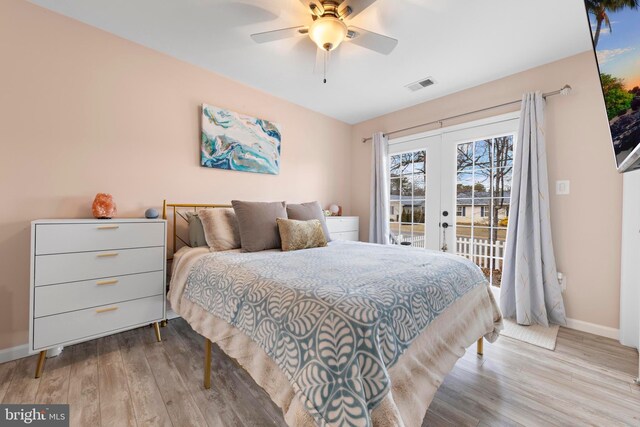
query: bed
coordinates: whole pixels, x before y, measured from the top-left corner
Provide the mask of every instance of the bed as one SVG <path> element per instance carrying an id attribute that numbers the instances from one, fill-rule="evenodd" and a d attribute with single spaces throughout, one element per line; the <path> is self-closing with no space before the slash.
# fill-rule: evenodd
<path id="1" fill-rule="evenodd" d="M 493 342 L 502 328 L 502 317 L 482 272 L 470 261 L 454 255 L 390 245 L 386 246 L 355 242 L 332 241 L 327 247 L 288 252 L 277 250 L 247 253 L 238 250 L 211 252 L 206 248 L 191 248 L 186 245 L 175 252 L 179 239 L 177 221 L 181 216 L 179 209 L 219 208 L 224 205 L 168 204 L 164 204 L 163 217 L 173 210 L 173 254 L 171 283 L 168 297 L 171 308 L 206 340 L 204 387 L 210 387 L 211 343 L 215 343 L 241 366 L 283 411 L 286 423 L 293 426 L 333 425 L 420 426 L 430 403 L 443 379 L 469 346 L 476 342 L 481 355 L 483 337 Z"/>

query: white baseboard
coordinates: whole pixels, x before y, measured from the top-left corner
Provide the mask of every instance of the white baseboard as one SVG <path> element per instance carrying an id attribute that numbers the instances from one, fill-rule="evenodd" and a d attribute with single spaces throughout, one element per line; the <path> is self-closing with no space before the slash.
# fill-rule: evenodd
<path id="1" fill-rule="evenodd" d="M 29 356 L 28 344 L 24 344 L 17 346 L 0 350 L 0 363 L 2 363 L 22 358 Z"/>
<path id="2" fill-rule="evenodd" d="M 613 328 L 592 323 L 574 319 L 567 318 L 567 326 L 568 328 L 597 335 L 617 340 L 619 340 L 619 329 Z"/>

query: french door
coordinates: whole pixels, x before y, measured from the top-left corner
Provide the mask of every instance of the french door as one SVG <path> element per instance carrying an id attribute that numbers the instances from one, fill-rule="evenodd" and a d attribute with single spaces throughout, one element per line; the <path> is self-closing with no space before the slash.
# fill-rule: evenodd
<path id="1" fill-rule="evenodd" d="M 414 247 L 450 252 L 469 258 L 479 266 L 493 285 L 499 286 L 503 264 L 504 250 L 509 213 L 513 155 L 519 116 L 513 113 L 462 125 L 390 140 L 390 223 L 391 239 L 393 243 Z"/>

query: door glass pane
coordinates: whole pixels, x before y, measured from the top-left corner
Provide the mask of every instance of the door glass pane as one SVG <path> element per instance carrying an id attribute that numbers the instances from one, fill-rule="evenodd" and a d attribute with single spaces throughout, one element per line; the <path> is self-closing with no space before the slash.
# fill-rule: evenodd
<path id="1" fill-rule="evenodd" d="M 413 157 L 412 153 L 404 153 L 406 154 L 402 154 L 402 174 L 405 175 L 411 174 L 413 171 Z"/>
<path id="2" fill-rule="evenodd" d="M 400 207 L 401 205 L 399 201 L 392 201 L 390 204 L 390 222 L 399 222 L 400 220 L 400 213 L 401 209 Z"/>
<path id="3" fill-rule="evenodd" d="M 494 169 L 492 182 L 493 184 L 493 192 L 494 197 L 510 197 L 511 186 L 512 182 L 512 170 L 511 166 L 506 168 L 500 168 Z"/>
<path id="4" fill-rule="evenodd" d="M 474 193 L 473 197 L 490 197 L 489 193 L 492 181 L 491 180 L 491 170 L 483 169 L 475 169 L 473 177 L 473 189 Z"/>
<path id="5" fill-rule="evenodd" d="M 456 215 L 456 224 L 464 226 L 470 226 L 472 220 L 473 198 L 457 198 Z"/>
<path id="6" fill-rule="evenodd" d="M 413 223 L 416 224 L 424 224 L 425 222 L 425 201 L 423 200 L 414 200 L 413 213 Z"/>
<path id="7" fill-rule="evenodd" d="M 397 237 L 400 233 L 400 226 L 399 222 L 394 222 L 390 223 L 390 235 L 391 243 L 396 243 L 397 239 Z"/>
<path id="8" fill-rule="evenodd" d="M 495 167 L 499 168 L 500 167 L 511 166 L 513 161 L 513 135 L 495 138 L 493 146 L 493 150 L 495 161 Z"/>
<path id="9" fill-rule="evenodd" d="M 391 196 L 396 196 L 396 200 L 400 194 L 400 182 L 401 178 L 391 178 L 390 183 L 390 194 Z M 392 198 L 393 201 L 393 197 Z"/>
<path id="10" fill-rule="evenodd" d="M 424 174 L 426 170 L 425 164 L 426 156 L 426 152 L 423 150 L 414 153 L 414 173 L 419 174 L 419 173 L 423 173 Z"/>
<path id="11" fill-rule="evenodd" d="M 412 224 L 409 222 L 403 222 L 400 227 L 399 242 L 400 244 L 405 243 L 411 243 L 412 235 Z"/>
<path id="12" fill-rule="evenodd" d="M 390 176 L 393 177 L 399 177 L 400 175 L 400 155 L 395 155 L 390 157 Z"/>
<path id="13" fill-rule="evenodd" d="M 513 135 L 504 135 L 496 138 L 458 144 L 457 151 L 457 187 L 456 210 L 456 253 L 472 260 L 481 268 L 492 285 L 499 286 L 503 267 L 504 247 L 509 217 L 509 205 L 511 192 L 514 139 Z"/>
<path id="14" fill-rule="evenodd" d="M 457 225 L 456 228 L 456 254 L 467 258 L 471 258 L 472 241 L 471 237 L 472 228 L 469 226 L 461 226 Z"/>
<path id="15" fill-rule="evenodd" d="M 475 226 L 481 226 L 485 227 L 490 226 L 491 199 L 487 198 L 473 198 L 473 217 L 472 221 Z"/>
<path id="16" fill-rule="evenodd" d="M 391 173 L 390 184 L 390 223 L 392 243 L 425 248 L 425 242 L 426 200 L 425 202 L 426 186 L 426 150 L 419 150 L 411 152 L 390 156 L 390 169 Z"/>
<path id="17" fill-rule="evenodd" d="M 473 172 L 469 172 L 457 171 L 457 198 L 472 198 L 473 194 L 472 195 L 473 187 Z"/>
<path id="18" fill-rule="evenodd" d="M 401 192 L 402 199 L 409 200 L 411 199 L 413 186 L 412 183 L 412 175 L 408 175 L 410 176 L 402 176 L 402 178 L 400 178 L 400 182 Z"/>
<path id="19" fill-rule="evenodd" d="M 473 167 L 473 143 L 465 143 L 463 144 L 458 144 L 457 149 L 457 170 L 460 171 L 471 170 Z"/>
<path id="20" fill-rule="evenodd" d="M 484 168 L 491 168 L 492 153 L 491 140 L 484 140 L 480 141 L 476 141 L 474 144 L 474 166 Z"/>
<path id="21" fill-rule="evenodd" d="M 413 177 L 413 189 L 414 193 L 413 194 L 415 198 L 422 197 L 426 196 L 425 195 L 425 175 L 421 173 L 419 174 L 414 174 Z"/>

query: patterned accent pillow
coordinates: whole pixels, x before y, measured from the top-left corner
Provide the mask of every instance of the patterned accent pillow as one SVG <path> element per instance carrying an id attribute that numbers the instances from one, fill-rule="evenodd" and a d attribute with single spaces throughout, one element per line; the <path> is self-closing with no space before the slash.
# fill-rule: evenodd
<path id="1" fill-rule="evenodd" d="M 214 208 L 210 209 L 204 209 L 199 211 L 198 215 L 202 223 L 205 238 L 208 246 L 215 251 L 223 251 L 240 248 L 241 245 L 238 222 L 234 210 L 230 208 Z"/>
<path id="2" fill-rule="evenodd" d="M 316 219 L 305 221 L 293 220 L 278 218 L 276 220 L 281 240 L 281 247 L 282 251 L 290 251 L 327 246 L 327 240 L 320 221 Z"/>

